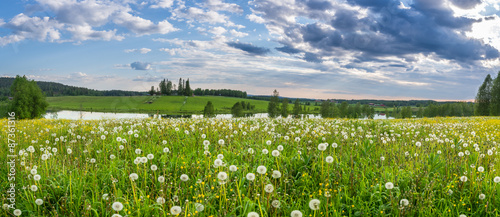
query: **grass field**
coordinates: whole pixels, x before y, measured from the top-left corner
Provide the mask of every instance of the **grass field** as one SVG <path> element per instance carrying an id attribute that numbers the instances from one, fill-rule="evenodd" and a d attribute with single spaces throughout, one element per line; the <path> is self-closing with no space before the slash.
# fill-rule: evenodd
<path id="1" fill-rule="evenodd" d="M 6 164 L 0 168 L 0 187 L 7 190 L 11 184 L 16 184 L 16 211 L 5 207 L 11 203 L 3 196 L 4 209 L 0 210 L 0 216 L 11 216 L 15 212 L 24 216 L 202 216 L 210 217 L 229 216 L 310 216 L 314 217 L 353 216 L 500 216 L 500 167 L 497 149 L 500 143 L 500 118 L 474 118 L 446 118 L 405 120 L 283 119 L 138 119 L 86 121 L 50 120 L 43 119 L 19 121 L 9 126 L 4 118 L 0 123 L 2 129 L 15 129 L 14 137 L 7 134 L 8 130 L 1 131 L 2 142 L 11 137 L 17 145 L 11 153 L 6 145 L 1 145 L 2 163 L 12 158 L 6 154 L 16 154 L 14 182 L 7 180 L 10 167 Z"/>
<path id="2" fill-rule="evenodd" d="M 132 97 L 122 96 L 110 96 L 106 97 L 100 96 L 66 96 L 62 97 L 46 97 L 49 104 L 49 110 L 75 110 L 113 112 L 128 112 L 151 113 L 156 113 L 156 112 L 173 114 L 178 113 L 192 113 L 197 114 L 201 113 L 208 101 L 212 101 L 217 113 L 229 113 L 232 106 L 237 102 L 243 101 L 251 103 L 251 105 L 255 105 L 255 109 L 251 111 L 252 113 L 266 112 L 268 103 L 269 102 L 265 101 L 246 99 L 229 97 L 207 96 L 188 97 L 180 96 L 164 96 L 160 97 L 144 96 L 136 96 Z M 151 104 L 145 103 L 152 100 Z"/>

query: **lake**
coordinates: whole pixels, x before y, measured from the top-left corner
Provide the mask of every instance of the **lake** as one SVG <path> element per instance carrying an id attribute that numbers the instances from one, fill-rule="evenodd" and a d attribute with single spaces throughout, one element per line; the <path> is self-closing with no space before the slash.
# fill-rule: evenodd
<path id="1" fill-rule="evenodd" d="M 47 112 L 44 116 L 44 118 L 49 119 L 55 119 L 84 120 L 90 120 L 111 119 L 144 118 L 149 118 L 150 116 L 149 114 L 135 113 L 118 113 L 98 112 L 78 111 L 62 110 L 55 112 Z M 232 118 L 232 114 L 218 114 L 215 118 L 223 119 Z M 264 118 L 268 117 L 268 113 L 257 113 L 252 116 L 258 118 Z M 321 115 L 316 115 L 308 114 L 306 118 L 321 118 Z M 387 117 L 376 114 L 373 119 L 385 119 Z M 203 115 L 192 115 L 191 117 L 196 119 L 197 118 L 203 118 Z M 394 119 L 393 117 L 389 117 L 389 119 Z"/>

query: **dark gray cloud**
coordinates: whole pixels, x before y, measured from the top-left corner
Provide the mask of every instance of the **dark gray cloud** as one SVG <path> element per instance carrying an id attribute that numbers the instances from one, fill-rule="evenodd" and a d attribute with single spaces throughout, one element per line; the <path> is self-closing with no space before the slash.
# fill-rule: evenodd
<path id="1" fill-rule="evenodd" d="M 151 69 L 151 64 L 146 62 L 134 62 L 130 64 L 130 67 L 135 70 L 147 70 Z"/>
<path id="2" fill-rule="evenodd" d="M 463 9 L 469 9 L 473 8 L 482 2 L 481 0 L 451 0 L 451 1 L 454 5 Z"/>
<path id="3" fill-rule="evenodd" d="M 277 50 L 284 53 L 291 54 L 296 54 L 301 52 L 301 50 L 293 48 L 293 47 L 287 45 L 287 46 L 280 47 L 274 48 Z"/>
<path id="4" fill-rule="evenodd" d="M 270 52 L 270 49 L 261 47 L 253 46 L 255 45 L 245 43 L 237 42 L 228 42 L 227 45 L 244 51 L 251 55 L 264 55 Z"/>
<path id="5" fill-rule="evenodd" d="M 326 10 L 332 8 L 332 4 L 328 1 L 322 1 L 310 0 L 306 2 L 306 4 L 310 9 L 317 10 Z"/>

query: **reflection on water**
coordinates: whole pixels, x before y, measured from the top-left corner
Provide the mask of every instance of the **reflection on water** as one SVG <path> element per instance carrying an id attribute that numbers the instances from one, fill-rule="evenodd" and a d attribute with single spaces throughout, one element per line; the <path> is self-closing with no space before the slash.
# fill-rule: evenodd
<path id="1" fill-rule="evenodd" d="M 137 113 L 114 113 L 98 112 L 76 111 L 63 110 L 55 112 L 47 112 L 44 116 L 44 118 L 49 119 L 53 119 L 86 120 L 112 119 L 135 118 L 147 118 L 151 117 L 156 118 L 156 115 L 143 114 Z M 203 118 L 203 115 L 183 115 L 185 116 L 177 115 L 161 115 L 161 118 L 170 118 L 189 117 L 197 119 L 198 118 Z M 269 114 L 265 113 L 257 113 L 250 116 L 256 118 L 267 118 Z M 232 118 L 232 114 L 218 114 L 215 118 L 223 119 Z M 303 118 L 321 118 L 321 115 L 316 115 L 308 114 L 300 116 Z M 376 114 L 373 119 L 386 119 L 385 114 L 384 116 Z M 394 119 L 393 117 L 389 117 L 389 119 Z M 291 118 L 291 116 L 288 117 Z"/>

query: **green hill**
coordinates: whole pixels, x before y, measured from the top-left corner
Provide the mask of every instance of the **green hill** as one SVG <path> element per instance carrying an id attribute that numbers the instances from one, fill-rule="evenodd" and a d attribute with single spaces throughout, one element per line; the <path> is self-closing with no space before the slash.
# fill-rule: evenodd
<path id="1" fill-rule="evenodd" d="M 197 96 L 193 97 L 177 96 L 62 96 L 60 97 L 46 97 L 49 104 L 48 110 L 79 110 L 90 111 L 113 112 L 157 113 L 158 112 L 162 114 L 201 114 L 208 101 L 212 101 L 217 113 L 229 113 L 232 106 L 237 102 L 244 101 L 256 107 L 246 112 L 256 113 L 267 112 L 268 101 L 216 96 Z"/>

